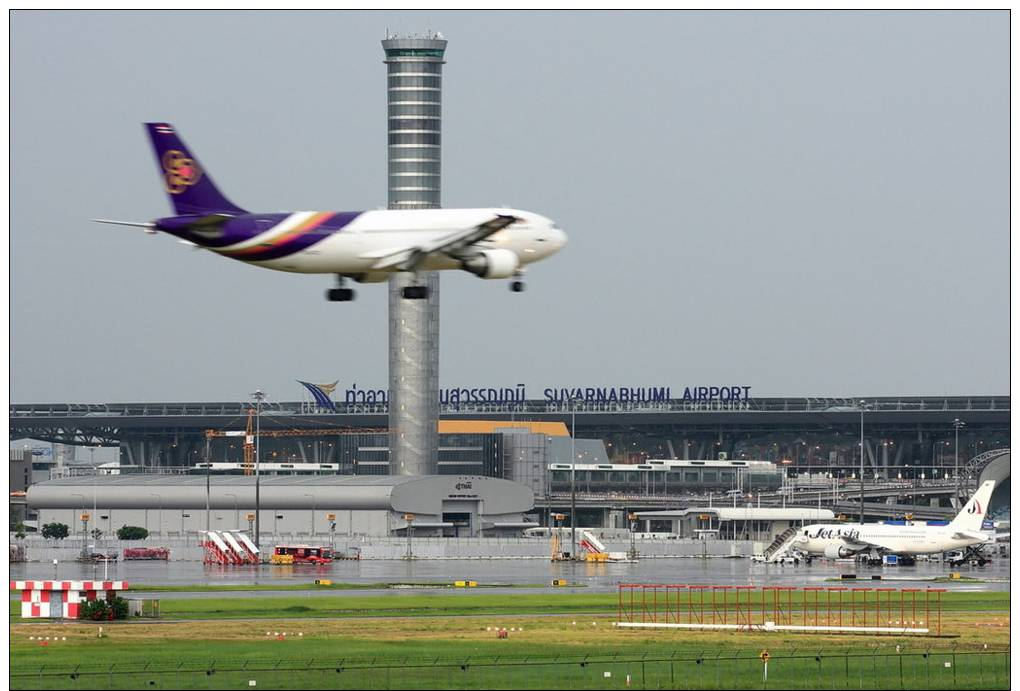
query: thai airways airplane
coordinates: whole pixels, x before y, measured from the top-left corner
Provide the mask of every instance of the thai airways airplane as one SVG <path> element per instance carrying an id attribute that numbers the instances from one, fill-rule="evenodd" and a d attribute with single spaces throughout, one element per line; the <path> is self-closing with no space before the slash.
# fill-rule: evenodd
<path id="1" fill-rule="evenodd" d="M 994 541 L 995 535 L 981 530 L 995 482 L 987 481 L 982 484 L 957 516 L 947 526 L 868 524 L 816 524 L 803 527 L 791 546 L 811 554 L 818 554 L 830 558 L 849 558 L 861 553 L 907 555 L 934 554 Z"/>
<path id="2" fill-rule="evenodd" d="M 304 211 L 289 213 L 251 213 L 233 204 L 219 190 L 212 179 L 168 123 L 145 124 L 154 149 L 160 176 L 176 215 L 145 223 L 98 219 L 94 221 L 143 228 L 148 233 L 167 232 L 185 243 L 262 268 L 288 272 L 336 274 L 338 285 L 325 293 L 330 301 L 351 301 L 356 293 L 344 285 L 347 278 L 363 283 L 382 282 L 396 272 L 463 270 L 485 279 L 513 278 L 510 289 L 517 293 L 524 289 L 522 278 L 525 266 L 553 255 L 565 245 L 568 237 L 552 220 L 533 212 L 501 208 L 349 211 Z M 412 285 L 403 289 L 404 299 L 426 299 L 426 286 Z"/>

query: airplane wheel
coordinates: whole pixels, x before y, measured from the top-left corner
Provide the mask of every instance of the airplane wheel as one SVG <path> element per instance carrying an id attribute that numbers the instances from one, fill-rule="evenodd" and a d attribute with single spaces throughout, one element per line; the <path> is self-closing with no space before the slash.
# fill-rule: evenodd
<path id="1" fill-rule="evenodd" d="M 525 291 L 525 285 L 523 281 L 513 281 L 510 285 L 510 290 L 517 293 Z"/>
<path id="2" fill-rule="evenodd" d="M 355 291 L 352 289 L 340 288 L 328 289 L 326 295 L 328 301 L 337 302 L 342 302 L 353 301 L 355 297 Z"/>
<path id="3" fill-rule="evenodd" d="M 427 286 L 409 286 L 402 289 L 402 298 L 410 300 L 415 299 L 427 299 L 429 294 Z"/>

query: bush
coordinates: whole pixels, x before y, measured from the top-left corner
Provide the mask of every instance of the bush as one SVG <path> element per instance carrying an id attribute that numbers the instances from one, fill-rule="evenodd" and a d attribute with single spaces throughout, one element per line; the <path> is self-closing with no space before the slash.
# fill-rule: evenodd
<path id="1" fill-rule="evenodd" d="M 117 538 L 121 540 L 142 540 L 148 537 L 149 533 L 146 528 L 135 526 L 127 526 L 125 525 L 117 530 Z"/>
<path id="2" fill-rule="evenodd" d="M 119 597 L 115 597 L 110 601 L 97 599 L 97 600 L 84 602 L 79 609 L 79 619 L 95 621 L 106 621 L 118 619 L 124 619 L 128 617 L 128 602 L 123 598 Z"/>
<path id="3" fill-rule="evenodd" d="M 60 523 L 51 523 L 43 525 L 41 532 L 42 536 L 47 539 L 63 539 L 69 536 L 69 528 L 66 524 Z"/>

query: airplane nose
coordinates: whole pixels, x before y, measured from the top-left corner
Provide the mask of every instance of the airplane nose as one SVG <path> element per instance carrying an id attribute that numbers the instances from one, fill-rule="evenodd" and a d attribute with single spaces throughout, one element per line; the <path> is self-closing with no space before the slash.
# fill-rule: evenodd
<path id="1" fill-rule="evenodd" d="M 557 251 L 567 244 L 568 238 L 565 232 L 560 229 L 556 228 L 554 231 L 554 238 L 553 240 L 555 248 Z"/>

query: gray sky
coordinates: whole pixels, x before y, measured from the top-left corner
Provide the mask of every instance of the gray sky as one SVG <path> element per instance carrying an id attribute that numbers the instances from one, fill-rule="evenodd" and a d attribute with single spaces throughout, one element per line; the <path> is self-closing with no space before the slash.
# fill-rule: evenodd
<path id="1" fill-rule="evenodd" d="M 257 211 L 378 208 L 386 205 L 386 81 L 380 40 L 386 31 L 440 30 L 450 42 L 444 81 L 444 207 L 510 205 L 552 216 L 572 238 L 562 254 L 532 268 L 524 295 L 460 272 L 443 274 L 441 385 L 508 386 L 524 382 L 533 398 L 545 387 L 751 385 L 753 395 L 1004 394 L 1008 392 L 1009 14 L 1002 12 L 655 13 L 15 12 L 11 24 L 11 375 L 13 401 L 239 400 L 260 386 L 276 401 L 302 398 L 297 379 L 384 388 L 387 362 L 386 288 L 364 285 L 352 305 L 324 302 L 331 278 L 271 272 L 185 248 L 168 237 L 91 224 L 89 217 L 145 220 L 170 214 L 140 122 L 172 121 L 219 185 L 239 205 Z"/>

